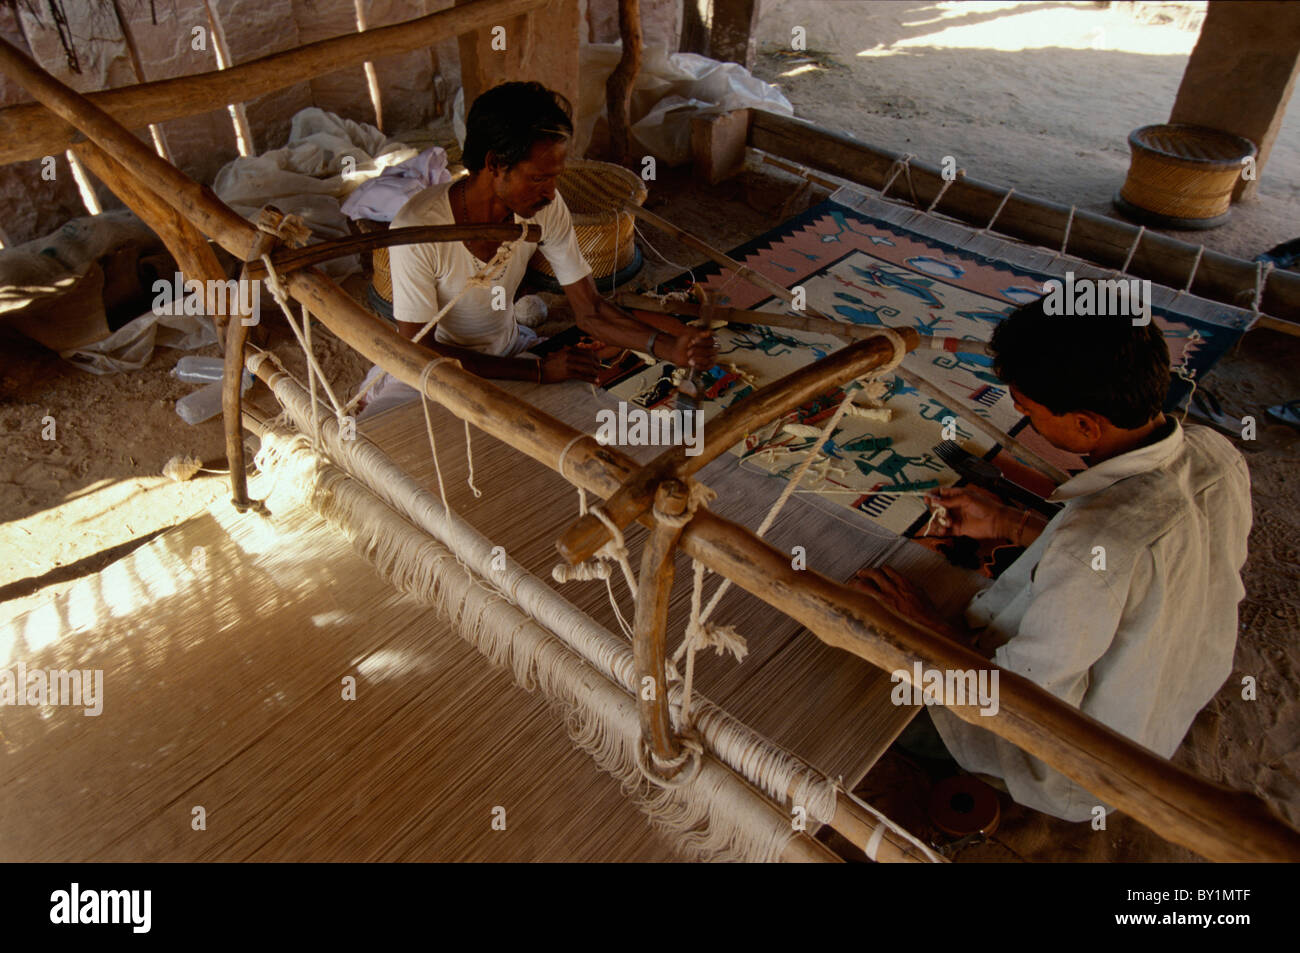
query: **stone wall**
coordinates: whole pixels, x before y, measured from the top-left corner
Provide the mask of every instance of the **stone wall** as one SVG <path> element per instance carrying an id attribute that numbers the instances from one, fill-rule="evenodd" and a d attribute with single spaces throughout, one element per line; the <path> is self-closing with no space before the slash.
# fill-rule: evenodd
<path id="1" fill-rule="evenodd" d="M 0 36 L 31 53 L 42 67 L 77 91 L 94 91 L 136 83 L 122 28 L 108 0 L 64 0 L 80 72 L 73 72 L 45 4 L 0 5 Z M 220 0 L 214 2 L 234 64 L 355 30 L 354 0 Z M 215 46 L 207 36 L 203 49 L 195 49 L 195 28 L 209 29 L 204 0 L 122 0 L 119 5 L 140 54 L 145 81 L 159 80 L 217 69 Z M 375 62 L 384 113 L 383 129 L 391 135 L 417 127 L 448 112 L 461 82 L 457 41 L 451 38 L 430 49 L 383 58 Z M 64 156 L 55 156 L 53 182 L 41 178 L 41 160 L 0 166 L 0 240 L 11 246 L 50 232 L 86 211 Z M 286 141 L 293 113 L 313 104 L 355 121 L 376 122 L 363 69 L 359 66 L 294 85 L 245 103 L 256 152 L 278 147 Z M 233 125 L 227 109 L 165 122 L 162 128 L 176 165 L 198 181 L 210 184 L 221 166 L 238 155 Z M 640 0 L 645 44 L 678 49 L 683 0 Z M 454 0 L 364 0 L 368 27 L 378 27 L 449 8 Z M 612 42 L 618 39 L 617 0 L 584 0 L 582 42 Z M 0 73 L 0 107 L 30 100 L 23 90 Z M 104 208 L 121 207 L 115 196 L 96 182 L 96 191 Z M 148 130 L 136 130 L 148 142 Z"/>
<path id="2" fill-rule="evenodd" d="M 78 91 L 95 91 L 136 82 L 121 27 L 108 0 L 64 2 L 80 72 L 73 72 L 45 4 L 35 4 L 39 19 L 25 7 L 0 4 L 0 37 L 30 52 L 44 69 Z M 215 4 L 235 64 L 356 29 L 353 0 L 220 0 Z M 146 80 L 158 80 L 216 69 L 215 47 L 208 36 L 204 49 L 193 49 L 194 27 L 209 27 L 203 0 L 128 0 L 118 3 L 139 51 Z M 450 39 L 430 49 L 379 59 L 375 64 L 384 112 L 384 129 L 391 134 L 419 126 L 449 110 L 460 81 L 456 40 Z M 68 219 L 86 212 L 64 156 L 55 156 L 55 180 L 42 180 L 40 160 L 0 167 L 0 239 L 15 245 L 51 231 Z M 313 104 L 353 120 L 376 122 L 362 66 L 284 88 L 245 104 L 257 152 L 283 145 L 294 113 Z M 176 165 L 195 179 L 209 184 L 221 166 L 238 155 L 233 126 L 227 109 L 165 122 L 162 127 Z M 378 27 L 450 8 L 453 0 L 365 0 L 367 27 Z M 23 90 L 0 73 L 0 107 L 30 100 Z M 96 189 L 106 209 L 121 205 L 102 185 Z M 148 142 L 147 129 L 136 132 Z M 151 6 L 159 22 L 152 23 Z"/>
<path id="3" fill-rule="evenodd" d="M 640 0 L 640 6 L 644 45 L 649 46 L 665 46 L 672 52 L 678 51 L 682 22 L 682 4 L 694 0 Z M 587 0 L 588 7 L 587 16 L 589 28 L 587 40 L 593 43 L 610 43 L 618 41 L 619 37 L 617 0 Z"/>

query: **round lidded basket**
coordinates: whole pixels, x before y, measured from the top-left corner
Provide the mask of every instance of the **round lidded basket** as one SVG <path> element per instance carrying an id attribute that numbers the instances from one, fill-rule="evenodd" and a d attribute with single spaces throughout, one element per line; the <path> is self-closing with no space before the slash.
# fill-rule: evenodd
<path id="1" fill-rule="evenodd" d="M 593 160 L 570 160 L 560 174 L 556 186 L 570 212 L 578 245 L 592 270 L 592 275 L 598 287 L 620 284 L 632 278 L 640 270 L 642 259 L 635 242 L 634 217 L 622 207 L 627 203 L 643 205 L 648 192 L 641 178 L 619 165 Z M 539 250 L 529 262 L 529 279 L 549 291 L 559 292 L 561 289 L 548 262 Z"/>
<path id="2" fill-rule="evenodd" d="M 1198 229 L 1217 227 L 1227 220 L 1234 191 L 1245 160 L 1258 154 L 1251 140 L 1214 129 L 1184 124 L 1158 124 L 1139 128 L 1130 134 L 1131 163 L 1126 180 L 1113 201 L 1118 210 L 1135 220 L 1160 227 Z"/>

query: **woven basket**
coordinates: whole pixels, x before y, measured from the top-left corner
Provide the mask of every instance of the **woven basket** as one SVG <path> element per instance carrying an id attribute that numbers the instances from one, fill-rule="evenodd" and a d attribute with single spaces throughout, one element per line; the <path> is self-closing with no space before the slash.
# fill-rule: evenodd
<path id="1" fill-rule="evenodd" d="M 569 209 L 578 243 L 597 283 L 614 276 L 625 282 L 632 276 L 628 273 L 639 260 L 634 234 L 634 217 L 622 209 L 625 203 L 643 204 L 647 194 L 646 186 L 637 175 L 616 164 L 590 160 L 575 160 L 567 163 L 557 182 L 557 188 Z M 549 263 L 539 251 L 529 262 L 530 278 L 552 290 L 560 290 Z"/>
<path id="2" fill-rule="evenodd" d="M 1234 189 L 1241 174 L 1245 158 L 1256 155 L 1256 146 L 1245 138 L 1207 128 L 1178 124 L 1163 124 L 1139 128 L 1130 134 L 1131 164 L 1126 180 L 1114 202 L 1120 210 L 1139 220 L 1170 227 L 1205 228 L 1220 224 L 1227 219 Z"/>

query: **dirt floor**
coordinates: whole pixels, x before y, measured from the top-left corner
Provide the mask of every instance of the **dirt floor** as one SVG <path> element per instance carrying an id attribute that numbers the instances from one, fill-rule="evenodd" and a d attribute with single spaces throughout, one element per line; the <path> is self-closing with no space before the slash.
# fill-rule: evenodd
<path id="1" fill-rule="evenodd" d="M 1196 4 L 1140 5 L 867 3 L 764 0 L 759 76 L 781 84 L 801 118 L 934 161 L 950 153 L 973 176 L 1104 213 L 1126 172 L 1128 131 L 1166 118 L 1196 32 Z M 0 431 L 6 443 L 0 478 L 0 617 L 16 614 L 51 596 L 66 577 L 96 570 L 158 531 L 229 499 L 224 477 L 207 473 L 183 485 L 159 476 L 168 457 L 194 453 L 216 470 L 225 465 L 220 422 L 188 427 L 172 409 L 189 387 L 168 375 L 179 354 L 161 349 L 139 373 L 91 377 L 38 347 L 11 346 L 0 351 Z M 1258 439 L 1238 442 L 1251 467 L 1255 508 L 1236 670 L 1198 720 L 1175 760 L 1203 775 L 1267 797 L 1295 824 L 1300 823 L 1300 673 L 1296 634 L 1300 629 L 1300 519 L 1295 478 L 1300 433 L 1268 421 L 1264 407 L 1299 395 L 1300 340 L 1263 330 L 1251 332 L 1205 381 L 1232 415 L 1256 417 Z M 733 247 L 788 218 L 797 179 L 752 171 L 708 191 L 678 171 L 660 175 L 648 205 L 721 248 Z M 991 841 L 962 849 L 959 859 L 1152 860 L 1191 858 L 1125 817 L 1112 817 L 1102 833 L 1018 809 L 1004 798 L 1002 827 Z M 1293 236 L 1300 217 L 1300 124 L 1293 119 L 1283 130 L 1255 201 L 1237 206 L 1230 224 L 1191 239 L 1246 259 Z M 923 829 L 926 779 L 905 759 L 891 753 L 868 780 L 867 794 L 905 823 Z M 316 335 L 321 363 L 331 379 L 350 390 L 366 371 L 361 360 L 323 331 Z M 669 239 L 651 233 L 644 278 L 653 283 L 700 259 Z M 292 370 L 302 372 L 301 357 L 267 302 L 270 345 Z M 794 25 L 805 25 L 813 66 L 790 55 L 788 38 Z M 1242 702 L 1240 684 L 1247 674 L 1259 683 L 1259 702 Z M 41 439 L 48 417 L 55 421 L 56 439 Z M 355 276 L 347 287 L 360 297 L 365 283 Z"/>

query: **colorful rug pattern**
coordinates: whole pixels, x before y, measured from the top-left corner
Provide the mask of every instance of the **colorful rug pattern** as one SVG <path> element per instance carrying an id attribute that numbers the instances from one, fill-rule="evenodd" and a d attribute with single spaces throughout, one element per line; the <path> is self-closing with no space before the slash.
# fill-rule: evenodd
<path id="1" fill-rule="evenodd" d="M 949 245 L 828 200 L 729 254 L 787 288 L 804 287 L 808 306 L 850 324 L 916 328 L 921 333 L 988 341 L 994 326 L 1016 306 L 1039 297 L 1046 274 L 1032 272 Z M 894 417 L 887 423 L 845 417 L 824 448 L 828 459 L 813 467 L 797 493 L 812 492 L 842 504 L 892 532 L 916 536 L 929 519 L 921 491 L 960 482 L 933 450 L 947 435 L 971 452 L 996 463 L 1009 478 L 1041 494 L 1052 485 L 966 422 L 966 415 L 977 414 L 1064 470 L 1078 469 L 1083 462 L 1050 446 L 1028 426 L 984 356 L 927 350 L 907 356 L 906 367 L 961 402 L 953 407 L 927 397 L 895 376 L 884 400 Z M 762 386 L 844 346 L 840 339 L 820 334 L 752 325 L 719 330 L 720 361 L 702 406 L 705 421 L 751 391 L 746 375 Z M 823 425 L 844 394 L 826 394 L 732 449 L 742 464 L 789 478 L 817 439 L 785 424 Z M 1155 307 L 1152 316 L 1167 336 L 1173 364 L 1200 378 L 1240 336 L 1241 328 L 1213 323 Z M 604 383 L 615 396 L 642 407 L 662 406 L 672 398 L 671 365 L 633 362 Z M 681 277 L 716 291 L 724 305 L 794 314 L 784 303 L 715 264 Z M 1187 398 L 1187 386 L 1171 389 L 1171 406 Z M 735 365 L 743 374 L 728 372 L 726 364 Z"/>

